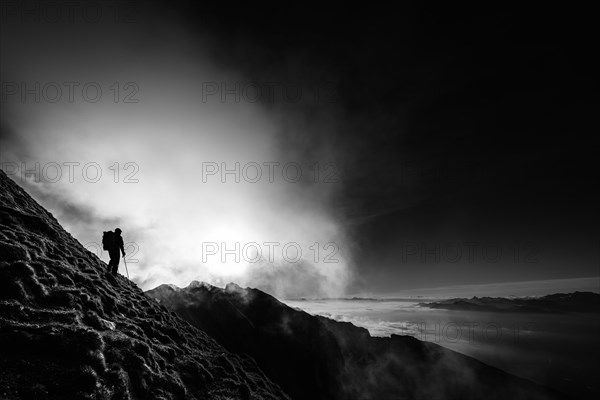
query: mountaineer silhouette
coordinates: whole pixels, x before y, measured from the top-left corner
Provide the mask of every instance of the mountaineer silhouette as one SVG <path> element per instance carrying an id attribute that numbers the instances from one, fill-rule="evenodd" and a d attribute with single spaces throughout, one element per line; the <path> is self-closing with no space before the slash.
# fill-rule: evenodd
<path id="1" fill-rule="evenodd" d="M 117 274 L 120 258 L 119 249 L 123 257 L 125 257 L 124 244 L 123 239 L 121 235 L 122 230 L 120 228 L 116 228 L 114 232 L 111 231 L 103 232 L 102 244 L 104 250 L 108 250 L 110 258 L 107 272 L 113 274 L 111 275 L 116 276 Z"/>

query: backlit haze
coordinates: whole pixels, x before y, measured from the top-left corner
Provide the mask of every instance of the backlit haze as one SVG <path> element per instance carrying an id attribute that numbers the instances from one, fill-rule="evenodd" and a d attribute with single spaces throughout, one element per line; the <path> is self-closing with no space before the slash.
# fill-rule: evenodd
<path id="1" fill-rule="evenodd" d="M 32 95 L 24 102 L 7 99 L 3 115 L 8 133 L 2 148 L 3 169 L 45 205 L 72 234 L 97 254 L 102 231 L 121 227 L 130 254 L 128 266 L 132 279 L 146 289 L 165 282 L 185 286 L 193 279 L 218 284 L 232 280 L 245 284 L 266 286 L 274 293 L 300 293 L 341 294 L 351 273 L 347 237 L 341 221 L 330 205 L 340 183 L 326 182 L 316 173 L 325 172 L 325 164 L 337 161 L 326 141 L 313 148 L 305 139 L 337 128 L 318 112 L 309 119 L 299 113 L 302 103 L 287 110 L 274 104 L 270 109 L 248 97 L 237 101 L 235 94 L 206 96 L 207 84 L 247 85 L 249 80 L 210 61 L 209 48 L 171 25 L 168 16 L 163 23 L 153 19 L 130 25 L 54 26 L 12 27 L 28 44 L 29 51 L 3 44 L 4 82 L 58 82 L 65 91 L 60 102 L 35 101 Z M 104 92 L 98 103 L 83 100 L 81 86 L 87 82 L 98 83 Z M 65 82 L 82 82 L 75 90 L 75 102 L 68 101 Z M 24 161 L 31 171 L 39 164 L 41 172 L 28 174 L 20 170 Z M 113 83 L 119 82 L 119 102 L 114 101 Z M 325 256 L 335 253 L 333 262 L 322 262 Z M 221 174 L 222 167 L 238 173 Z M 233 253 L 224 254 L 222 243 Z M 40 33 L 47 39 L 39 42 Z"/>

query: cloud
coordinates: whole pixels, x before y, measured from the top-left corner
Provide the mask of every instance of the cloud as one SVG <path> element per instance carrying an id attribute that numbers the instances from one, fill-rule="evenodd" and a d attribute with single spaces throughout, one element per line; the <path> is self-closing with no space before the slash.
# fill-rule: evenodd
<path id="1" fill-rule="evenodd" d="M 340 183 L 327 183 L 315 178 L 314 164 L 335 161 L 335 144 L 328 139 L 336 127 L 323 110 L 306 117 L 302 107 L 268 105 L 258 102 L 213 99 L 203 102 L 207 82 L 248 82 L 242 72 L 214 63 L 209 44 L 177 27 L 167 11 L 162 20 L 151 18 L 131 26 L 106 24 L 4 27 L 6 33 L 21 34 L 27 54 L 21 48 L 3 47 L 3 81 L 15 84 L 8 89 L 24 90 L 26 102 L 14 93 L 2 104 L 4 123 L 9 123 L 19 140 L 2 140 L 2 166 L 16 181 L 27 188 L 82 244 L 99 243 L 102 231 L 120 226 L 138 262 L 128 264 L 132 279 L 146 290 L 163 282 L 184 286 L 192 280 L 204 280 L 214 284 L 228 279 L 269 287 L 275 293 L 287 293 L 299 282 L 294 293 L 339 295 L 351 278 L 350 246 L 343 217 L 334 206 Z M 290 262 L 284 253 L 275 253 L 274 258 L 259 265 L 229 255 L 221 258 L 223 250 L 256 242 L 262 247 L 271 242 L 296 245 L 303 251 L 301 260 Z M 339 249 L 335 264 L 323 263 L 332 242 Z M 218 244 L 220 252 L 210 258 L 204 257 L 207 243 Z M 63 91 L 59 101 L 50 102 L 58 88 Z M 316 143 L 301 138 L 320 138 Z M 68 98 L 72 87 L 74 100 Z M 294 179 L 299 169 L 303 175 Z"/>

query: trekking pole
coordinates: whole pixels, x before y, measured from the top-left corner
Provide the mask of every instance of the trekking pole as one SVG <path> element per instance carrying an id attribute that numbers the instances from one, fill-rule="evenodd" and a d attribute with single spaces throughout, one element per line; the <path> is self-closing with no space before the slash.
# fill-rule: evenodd
<path id="1" fill-rule="evenodd" d="M 123 257 L 123 261 L 125 266 L 128 279 L 129 281 L 130 279 L 129 277 L 127 265 L 125 257 Z"/>

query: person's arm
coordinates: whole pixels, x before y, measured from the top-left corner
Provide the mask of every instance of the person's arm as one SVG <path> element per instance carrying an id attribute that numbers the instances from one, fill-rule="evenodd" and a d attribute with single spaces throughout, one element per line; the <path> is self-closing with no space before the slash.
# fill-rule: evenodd
<path id="1" fill-rule="evenodd" d="M 119 246 L 121 250 L 123 258 L 125 255 L 124 246 L 124 242 L 122 237 L 119 237 Z"/>

